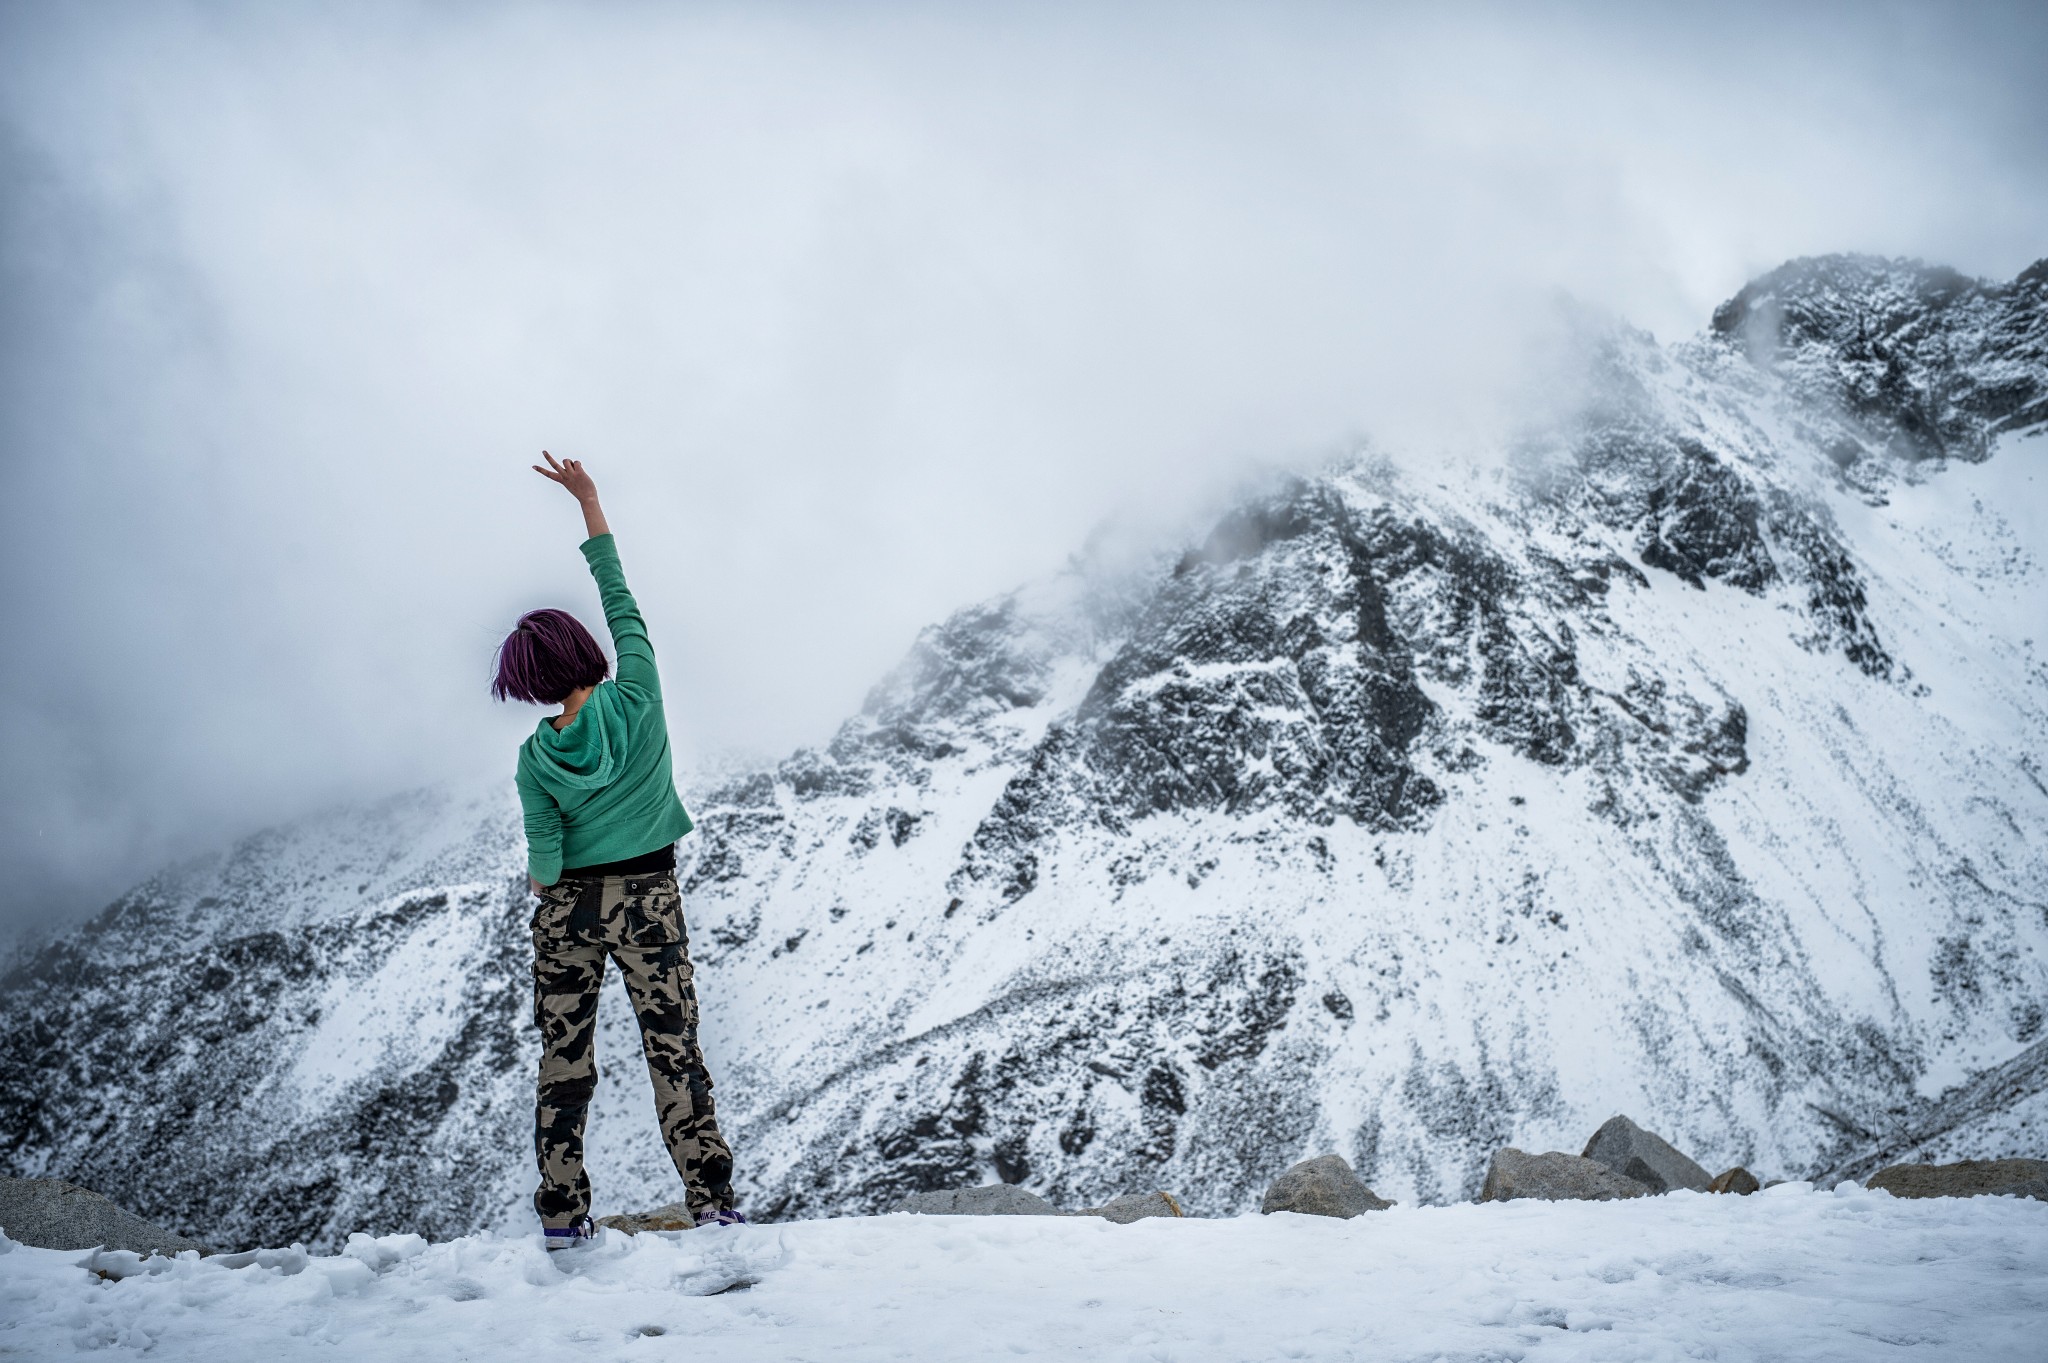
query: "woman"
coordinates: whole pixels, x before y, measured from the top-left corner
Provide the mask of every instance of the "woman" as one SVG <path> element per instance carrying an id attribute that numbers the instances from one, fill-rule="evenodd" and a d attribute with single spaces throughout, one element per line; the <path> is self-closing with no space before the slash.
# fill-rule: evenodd
<path id="1" fill-rule="evenodd" d="M 589 537 L 580 546 L 598 586 L 618 663 L 616 680 L 590 632 L 565 611 L 541 610 L 526 614 L 500 647 L 493 691 L 498 698 L 562 706 L 560 715 L 544 718 L 520 751 L 516 780 L 523 810 L 530 884 L 540 900 L 533 922 L 536 1021 L 542 1032 L 535 1135 L 541 1182 L 534 1199 L 550 1250 L 584 1243 L 594 1236 L 582 1135 L 597 1075 L 594 1053 L 595 1016 L 607 957 L 618 963 L 638 1018 L 663 1137 L 685 1187 L 685 1201 L 698 1226 L 743 1223 L 733 1206 L 731 1153 L 716 1124 L 710 1081 L 697 1038 L 697 1007 L 674 869 L 674 842 L 693 827 L 674 789 L 669 746 L 656 664 L 646 628 L 626 583 L 594 483 L 577 460 L 558 461 L 543 451 L 548 467 L 533 467 L 578 498 Z"/>

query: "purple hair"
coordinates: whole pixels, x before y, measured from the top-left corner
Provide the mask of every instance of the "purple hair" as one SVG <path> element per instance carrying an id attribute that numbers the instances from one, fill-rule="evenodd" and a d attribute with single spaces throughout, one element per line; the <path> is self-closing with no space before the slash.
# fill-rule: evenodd
<path id="1" fill-rule="evenodd" d="M 596 685 L 610 673 L 609 661 L 587 629 L 572 614 L 556 609 L 541 609 L 524 614 L 500 647 L 492 694 L 499 700 L 511 699 L 540 704 L 558 704 L 577 688 Z"/>

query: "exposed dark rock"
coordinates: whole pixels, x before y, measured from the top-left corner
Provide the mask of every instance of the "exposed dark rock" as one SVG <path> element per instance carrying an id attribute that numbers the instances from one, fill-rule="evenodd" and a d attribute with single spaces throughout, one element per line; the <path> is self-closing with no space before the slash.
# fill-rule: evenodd
<path id="1" fill-rule="evenodd" d="M 1478 1200 L 1484 1202 L 1523 1199 L 1560 1200 L 1608 1200 L 1648 1195 L 1652 1190 L 1635 1180 L 1616 1173 L 1596 1161 L 1553 1151 L 1533 1156 L 1511 1146 L 1495 1153 Z"/>
<path id="2" fill-rule="evenodd" d="M 2048 1200 L 2048 1159 L 2011 1158 L 1994 1160 L 1967 1160 L 1946 1164 L 1899 1164 L 1879 1171 L 1868 1180 L 1867 1187 L 1885 1190 L 1898 1197 L 1910 1198 L 2006 1195 Z"/>
<path id="3" fill-rule="evenodd" d="M 1603 1124 L 1587 1144 L 1581 1156 L 1600 1163 L 1612 1171 L 1641 1184 L 1657 1194 L 1679 1188 L 1707 1192 L 1711 1179 L 1703 1168 L 1655 1134 L 1642 1129 L 1625 1116 L 1617 1115 Z"/>
<path id="4" fill-rule="evenodd" d="M 1718 579 L 1756 595 L 1780 576 L 1763 538 L 1764 512 L 1756 489 L 1697 440 L 1682 437 L 1673 441 L 1676 457 L 1670 474 L 1648 488 L 1638 549 L 1645 564 L 1674 573 L 1695 588 L 1703 588 L 1706 578 Z"/>
<path id="5" fill-rule="evenodd" d="M 157 1253 L 174 1254 L 187 1250 L 207 1252 L 200 1242 L 164 1229 L 128 1211 L 96 1192 L 59 1179 L 0 1179 L 0 1230 L 17 1243 L 46 1249 L 69 1250 L 104 1248 L 146 1254 Z"/>
<path id="6" fill-rule="evenodd" d="M 1707 1191 L 1716 1194 L 1748 1195 L 1760 1191 L 1762 1186 L 1755 1176 L 1744 1167 L 1736 1166 L 1716 1175 L 1708 1185 Z"/>
<path id="7" fill-rule="evenodd" d="M 1260 1209 L 1263 1214 L 1290 1212 L 1344 1218 L 1393 1207 L 1394 1203 L 1376 1196 L 1341 1155 L 1329 1153 L 1300 1162 L 1287 1169 L 1266 1191 Z"/>
<path id="8" fill-rule="evenodd" d="M 2025 428 L 2048 416 L 2043 360 L 2048 357 L 2048 284 L 2037 264 L 2009 284 L 1988 283 L 1918 261 L 1839 255 L 1795 260 L 1753 281 L 1713 314 L 1713 332 L 1741 345 L 1759 363 L 1784 373 L 1805 396 L 1838 406 L 1853 420 L 1862 442 L 1897 457 L 1983 459 L 1996 431 Z"/>
<path id="9" fill-rule="evenodd" d="M 916 1194 L 906 1199 L 894 1209 L 898 1212 L 931 1215 L 1058 1215 L 1057 1210 L 1039 1196 L 1015 1185 L 1001 1183 L 972 1188 L 935 1191 Z"/>

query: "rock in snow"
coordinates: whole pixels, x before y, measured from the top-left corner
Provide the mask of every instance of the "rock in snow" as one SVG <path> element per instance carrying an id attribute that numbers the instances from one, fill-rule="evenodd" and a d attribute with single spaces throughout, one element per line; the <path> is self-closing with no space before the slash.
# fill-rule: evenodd
<path id="1" fill-rule="evenodd" d="M 679 1201 L 646 1211 L 611 1215 L 597 1218 L 597 1224 L 629 1234 L 651 1231 L 671 1231 L 696 1229 L 695 1219 L 687 1205 Z"/>
<path id="2" fill-rule="evenodd" d="M 186 1250 L 206 1251 L 201 1242 L 167 1231 L 137 1216 L 87 1188 L 57 1179 L 7 1179 L 0 1179 L 0 1231 L 17 1243 L 49 1249 L 71 1250 L 101 1247 L 147 1255 L 155 1253 L 173 1254 Z"/>
<path id="3" fill-rule="evenodd" d="M 897 1212 L 930 1215 L 1011 1215 L 1050 1216 L 1059 1214 L 1053 1206 L 1037 1195 L 1015 1185 L 1001 1183 L 972 1188 L 923 1192 L 909 1197 L 895 1208 Z"/>
<path id="4" fill-rule="evenodd" d="M 2048 931 L 2037 887 L 2048 883 L 2048 671 L 2040 666 L 2048 513 L 2048 265 L 1990 284 L 1911 262 L 1838 256 L 1792 263 L 1753 283 L 1698 336 L 1668 346 L 1621 326 L 1588 325 L 1582 402 L 1473 465 L 1362 454 L 1249 490 L 1217 518 L 1128 556 L 1099 540 L 1058 574 L 934 624 L 829 741 L 758 769 L 684 782 L 699 829 L 678 848 L 708 1054 L 744 1209 L 764 1220 L 881 1211 L 924 1189 L 1003 1179 L 1075 1208 L 1133 1189 L 1187 1188 L 1207 1212 L 1249 1211 L 1309 1138 L 1348 1157 L 1374 1188 L 1411 1205 L 1473 1198 L 1498 1147 L 1566 1148 L 1619 1107 L 1681 1145 L 1796 1177 L 2032 1151 L 2048 1117 Z M 237 1242 L 339 1247 L 352 1230 L 455 1235 L 530 1224 L 533 1033 L 521 829 L 510 785 L 416 793 L 264 833 L 150 879 L 91 922 L 0 966 L 0 1075 L 0 1169 L 76 1177 L 152 1218 Z M 599 1211 L 655 1206 L 682 1195 L 652 1128 L 634 1024 L 616 992 L 601 1007 L 590 1157 Z"/>
<path id="5" fill-rule="evenodd" d="M 1759 1180 L 1744 1167 L 1736 1166 L 1718 1175 L 1709 1183 L 1707 1191 L 1717 1194 L 1749 1195 L 1760 1191 L 1762 1186 Z"/>
<path id="6" fill-rule="evenodd" d="M 1655 1134 L 1642 1129 L 1625 1116 L 1616 1115 L 1603 1124 L 1583 1149 L 1582 1155 L 1660 1194 L 1681 1187 L 1703 1192 L 1708 1190 L 1711 1180 L 1705 1169 Z"/>
<path id="7" fill-rule="evenodd" d="M 1498 1151 L 1491 1162 L 1478 1200 L 1486 1202 L 1526 1199 L 1557 1200 L 1607 1200 L 1645 1196 L 1651 1191 L 1643 1184 L 1616 1173 L 1596 1161 L 1555 1151 L 1532 1155 L 1511 1147 Z"/>
<path id="8" fill-rule="evenodd" d="M 1287 1169 L 1266 1191 L 1259 1210 L 1263 1213 L 1292 1212 L 1348 1219 L 1366 1212 L 1386 1209 L 1396 1204 L 1376 1196 L 1341 1155 L 1329 1153 L 1300 1162 Z"/>
<path id="9" fill-rule="evenodd" d="M 2048 1200 L 2048 1159 L 2010 1158 L 1992 1160 L 1967 1160 L 1941 1165 L 1917 1164 L 1894 1165 L 1878 1172 L 1869 1179 L 1866 1186 L 1906 1198 L 1961 1197 L 2007 1195 Z"/>
<path id="10" fill-rule="evenodd" d="M 1145 1194 L 1125 1194 L 1111 1200 L 1100 1207 L 1086 1210 L 1075 1214 L 1097 1216 L 1114 1223 L 1125 1224 L 1148 1218 L 1181 1218 L 1187 1215 L 1179 1199 L 1163 1190 Z"/>

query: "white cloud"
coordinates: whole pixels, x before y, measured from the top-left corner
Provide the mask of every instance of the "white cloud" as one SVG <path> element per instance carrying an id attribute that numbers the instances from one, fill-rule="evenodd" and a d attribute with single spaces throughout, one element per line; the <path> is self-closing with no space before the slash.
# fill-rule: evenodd
<path id="1" fill-rule="evenodd" d="M 1188 495 L 1248 459 L 1290 458 L 1367 430 L 1409 445 L 1485 430 L 1548 300 L 1560 290 L 1675 336 L 1750 274 L 1790 255 L 1845 248 L 1918 254 L 2005 276 L 2042 251 L 2048 204 L 2035 84 L 2043 25 L 2021 8 L 1767 7 L 1645 20 L 1636 8 L 984 7 L 136 7 L 12 12 L 5 21 L 7 573 L 5 686 L 23 720 L 7 760 L 0 910 L 100 898 L 171 850 L 354 793 L 502 766 L 531 716 L 490 707 L 483 688 L 495 638 L 523 607 L 588 607 L 572 505 L 524 468 L 540 446 L 586 457 L 601 481 L 670 674 L 675 726 L 692 751 L 775 750 L 823 736 L 926 621 L 1054 565 L 1115 507 Z"/>

